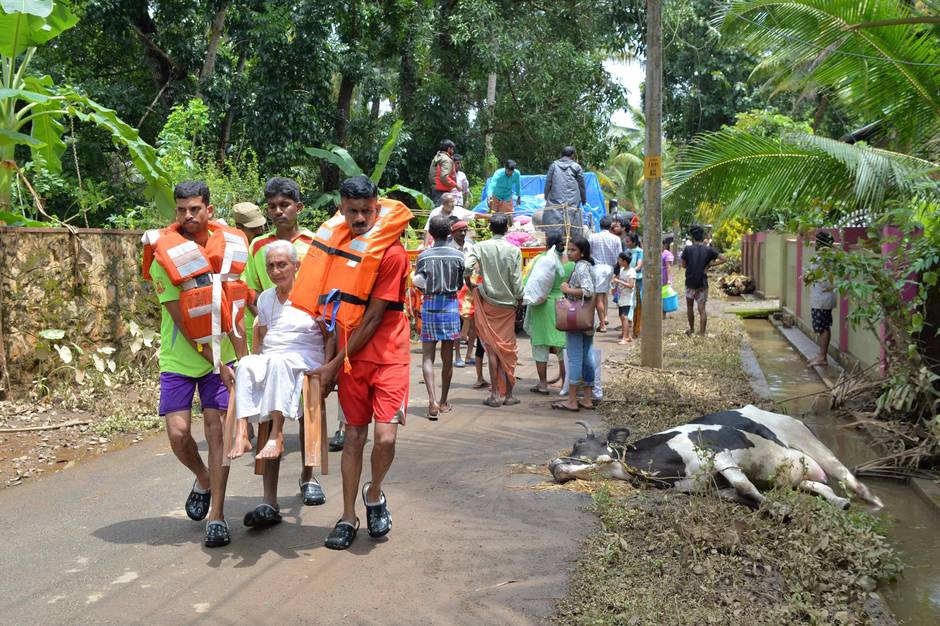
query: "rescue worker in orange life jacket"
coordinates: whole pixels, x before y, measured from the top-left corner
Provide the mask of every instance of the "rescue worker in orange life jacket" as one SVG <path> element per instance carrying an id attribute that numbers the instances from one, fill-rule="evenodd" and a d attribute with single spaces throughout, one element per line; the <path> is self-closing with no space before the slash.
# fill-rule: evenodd
<path id="1" fill-rule="evenodd" d="M 165 417 L 167 432 L 174 454 L 196 477 L 185 506 L 186 513 L 193 520 L 207 519 L 205 545 L 210 548 L 225 545 L 230 542 L 230 533 L 224 518 L 223 505 L 229 467 L 223 467 L 223 418 L 229 403 L 229 389 L 234 381 L 232 366 L 236 356 L 246 356 L 246 346 L 241 314 L 228 314 L 226 336 L 199 345 L 190 334 L 180 303 L 190 291 L 204 288 L 203 283 L 212 283 L 217 275 L 232 286 L 241 287 L 228 271 L 238 272 L 247 258 L 247 241 L 241 232 L 212 220 L 214 208 L 211 204 L 207 185 L 200 181 L 187 181 L 177 185 L 174 191 L 176 202 L 176 223 L 165 229 L 147 232 L 144 240 L 156 253 L 145 250 L 145 276 L 150 276 L 162 308 L 160 361 L 160 415 Z M 203 462 L 191 433 L 191 410 L 194 393 L 198 386 L 204 419 L 205 434 L 209 449 L 208 466 Z M 182 282 L 179 278 L 189 275 L 186 268 L 207 263 L 211 265 L 210 273 Z M 206 253 L 210 242 L 215 249 L 220 237 L 224 239 L 221 248 L 225 262 Z M 173 241 L 174 250 L 185 248 L 185 254 L 165 254 L 166 241 Z M 187 265 L 164 267 L 169 259 L 179 260 L 184 257 Z M 224 295 L 221 304 L 228 311 L 237 304 Z M 218 361 L 214 357 L 213 342 L 219 346 Z M 147 252 L 151 252 L 151 263 L 147 261 Z M 225 293 L 239 291 L 226 288 Z M 220 317 L 224 310 L 213 313 Z M 218 362 L 218 373 L 213 372 Z"/>

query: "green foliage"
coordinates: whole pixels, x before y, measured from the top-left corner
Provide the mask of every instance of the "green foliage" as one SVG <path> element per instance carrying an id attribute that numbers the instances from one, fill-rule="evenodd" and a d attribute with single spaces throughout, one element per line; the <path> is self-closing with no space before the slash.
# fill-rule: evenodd
<path id="1" fill-rule="evenodd" d="M 779 90 L 801 91 L 807 89 L 819 90 L 865 116 L 867 121 L 879 120 L 895 148 L 930 158 L 938 152 L 930 144 L 940 132 L 940 35 L 935 26 L 914 23 L 876 24 L 883 21 L 927 15 L 931 9 L 924 4 L 895 0 L 795 0 L 787 2 L 767 2 L 763 0 L 738 0 L 723 4 L 716 21 L 732 41 L 765 56 L 757 74 Z"/>
<path id="2" fill-rule="evenodd" d="M 95 125 L 108 133 L 115 145 L 127 150 L 148 194 L 161 210 L 168 210 L 173 204 L 166 175 L 157 163 L 154 149 L 140 138 L 136 130 L 119 119 L 114 112 L 69 86 L 56 86 L 49 76 L 35 76 L 27 73 L 37 45 L 42 45 L 75 25 L 77 19 L 62 2 L 35 0 L 0 3 L 0 73 L 2 77 L 0 88 L 0 160 L 14 166 L 0 168 L 0 208 L 10 208 L 14 173 L 22 174 L 16 162 L 16 145 L 28 146 L 34 164 L 54 175 L 61 172 L 61 159 L 66 147 L 62 137 L 64 126 L 61 120 L 66 115 Z M 30 203 L 39 201 L 31 196 Z M 28 126 L 31 134 L 24 134 Z"/>
<path id="3" fill-rule="evenodd" d="M 883 345 L 888 355 L 891 375 L 877 406 L 878 412 L 899 415 L 908 420 L 940 424 L 940 377 L 931 372 L 918 346 L 918 336 L 923 331 L 928 292 L 936 286 L 940 259 L 940 203 L 907 203 L 892 208 L 858 247 L 848 250 L 835 248 L 818 251 L 819 267 L 807 280 L 817 280 L 824 277 L 832 282 L 838 292 L 850 299 L 848 319 L 853 326 L 874 329 L 884 322 L 886 339 Z M 917 214 L 929 216 L 929 222 L 923 224 L 916 219 Z M 885 235 L 884 226 L 893 226 L 894 230 Z"/>

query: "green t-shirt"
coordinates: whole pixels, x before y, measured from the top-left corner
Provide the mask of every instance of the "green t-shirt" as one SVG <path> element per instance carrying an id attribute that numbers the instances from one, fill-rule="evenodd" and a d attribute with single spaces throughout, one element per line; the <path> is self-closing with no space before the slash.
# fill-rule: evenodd
<path id="1" fill-rule="evenodd" d="M 161 341 L 159 359 L 160 371 L 179 374 L 193 378 L 199 378 L 211 372 L 212 367 L 190 344 L 180 332 L 174 333 L 175 325 L 165 306 L 161 306 Z M 180 289 L 172 283 L 164 268 L 154 261 L 150 270 L 155 291 L 161 304 L 179 300 Z M 222 339 L 221 359 L 223 363 L 229 363 L 235 360 L 235 350 L 227 336 Z"/>

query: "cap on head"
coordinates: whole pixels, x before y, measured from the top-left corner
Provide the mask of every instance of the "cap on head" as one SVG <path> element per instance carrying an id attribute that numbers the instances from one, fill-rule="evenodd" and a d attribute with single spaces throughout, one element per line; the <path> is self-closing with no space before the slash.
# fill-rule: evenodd
<path id="1" fill-rule="evenodd" d="M 266 221 L 259 207 L 253 203 L 249 202 L 241 202 L 232 206 L 232 214 L 235 224 L 249 228 L 257 228 L 265 225 Z"/>
<path id="2" fill-rule="evenodd" d="M 452 233 L 456 232 L 469 227 L 468 223 L 466 221 L 458 220 L 452 224 L 450 228 Z"/>

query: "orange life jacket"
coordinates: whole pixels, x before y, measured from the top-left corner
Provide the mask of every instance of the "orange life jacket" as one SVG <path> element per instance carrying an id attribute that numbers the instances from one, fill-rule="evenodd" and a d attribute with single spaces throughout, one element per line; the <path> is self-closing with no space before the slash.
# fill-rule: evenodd
<path id="1" fill-rule="evenodd" d="M 182 236 L 178 223 L 165 228 L 146 231 L 142 238 L 144 245 L 144 258 L 142 272 L 144 279 L 151 280 L 150 267 L 155 259 L 166 272 L 172 283 L 181 288 L 180 305 L 186 335 L 198 344 L 212 343 L 216 371 L 219 365 L 221 340 L 225 334 L 235 331 L 250 297 L 249 288 L 240 278 L 248 259 L 248 240 L 241 231 L 218 222 L 209 222 L 210 235 L 204 247 Z"/>
<path id="2" fill-rule="evenodd" d="M 338 213 L 322 224 L 315 234 L 312 244 L 302 262 L 289 297 L 293 305 L 314 317 L 324 317 L 331 326 L 337 321 L 347 333 L 360 324 L 377 276 L 379 267 L 386 250 L 399 239 L 405 227 L 413 216 L 407 206 L 397 201 L 381 198 L 379 215 L 373 228 L 363 235 L 353 236 L 342 214 Z M 391 310 L 403 310 L 402 304 L 390 305 Z"/>

